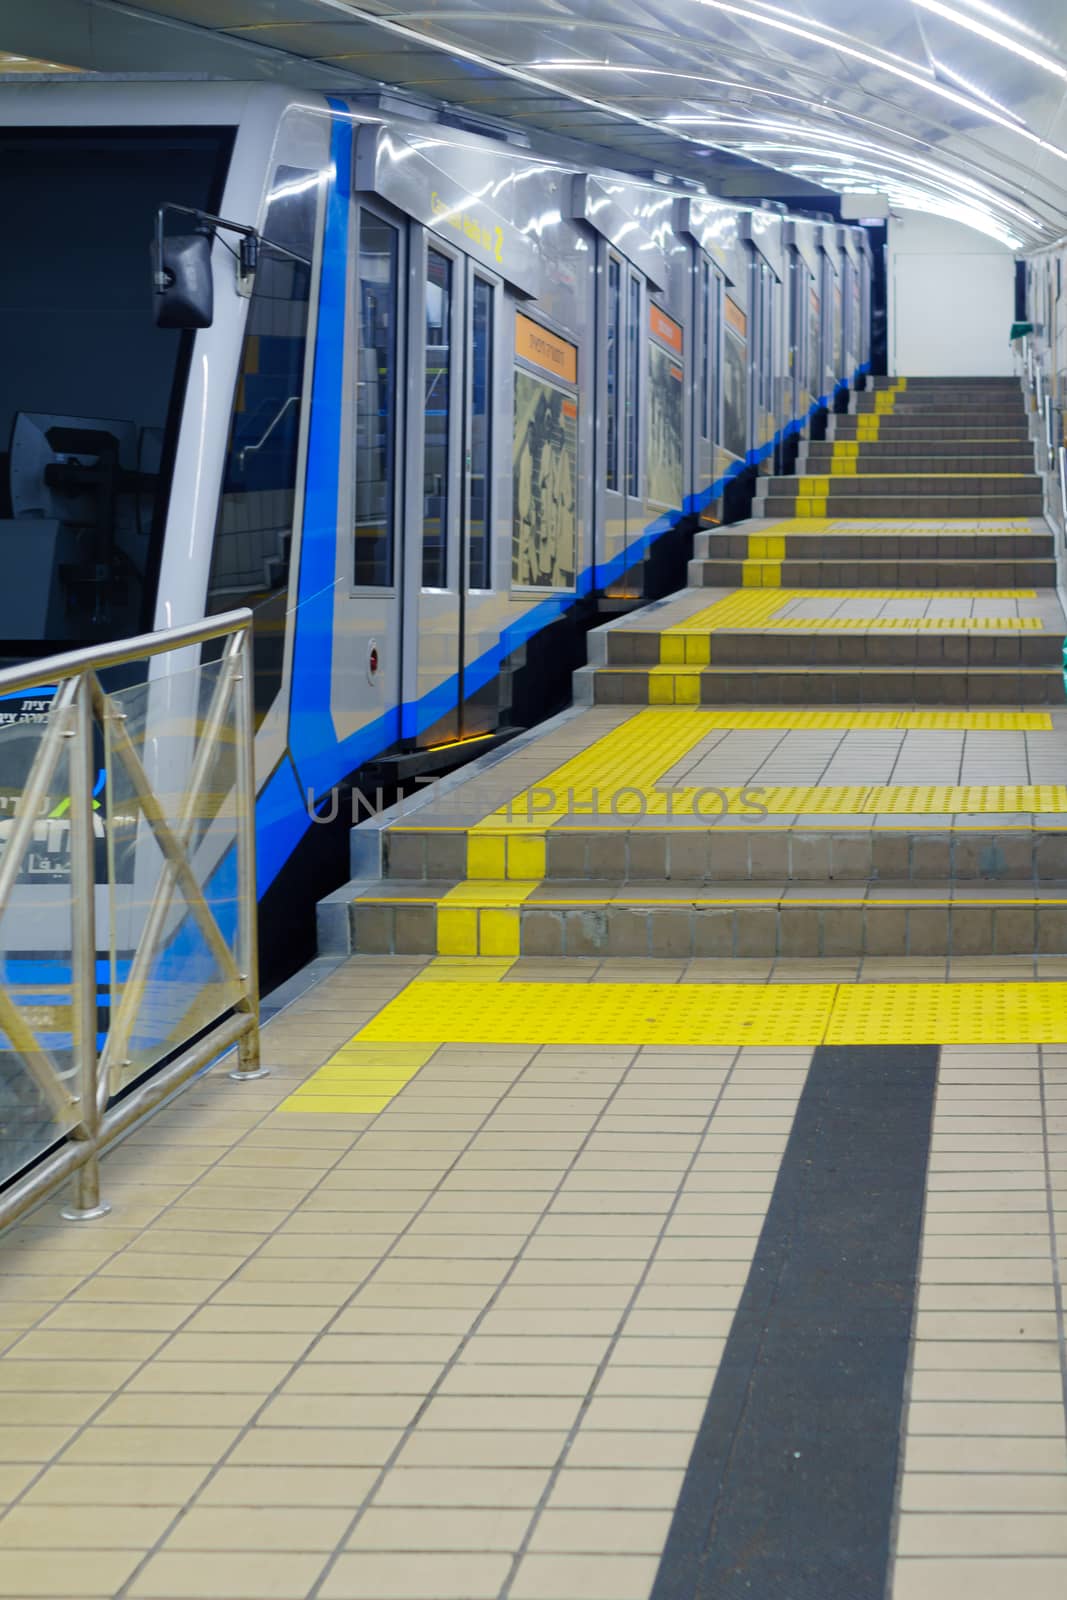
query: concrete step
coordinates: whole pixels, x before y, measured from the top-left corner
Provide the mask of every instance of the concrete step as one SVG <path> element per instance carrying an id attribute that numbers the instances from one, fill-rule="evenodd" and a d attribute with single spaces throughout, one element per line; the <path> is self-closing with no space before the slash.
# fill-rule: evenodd
<path id="1" fill-rule="evenodd" d="M 1067 952 L 1067 885 L 1020 882 L 963 885 L 946 880 L 911 883 L 820 885 L 740 881 L 688 888 L 662 882 L 560 881 L 538 886 L 520 903 L 504 904 L 495 893 L 479 897 L 477 883 L 465 884 L 462 904 L 444 902 L 450 883 L 352 883 L 346 910 L 350 948 L 362 954 L 485 956 L 623 956 L 634 958 L 891 956 L 985 956 Z"/>
<path id="2" fill-rule="evenodd" d="M 1024 417 L 1002 424 L 991 423 L 984 419 L 957 417 L 933 426 L 915 417 L 886 414 L 878 418 L 877 440 L 918 440 L 923 448 L 953 440 L 1017 442 L 1029 440 L 1029 425 Z M 853 440 L 872 437 L 864 431 L 870 426 L 868 420 L 846 415 L 836 415 L 828 421 L 826 438 L 830 440 Z"/>
<path id="3" fill-rule="evenodd" d="M 879 523 L 868 529 L 868 525 L 860 521 L 834 532 L 806 531 L 802 525 L 749 532 L 728 526 L 699 532 L 694 538 L 694 555 L 710 559 L 791 558 L 810 560 L 896 560 L 919 559 L 943 564 L 1055 558 L 1054 538 L 1050 531 L 975 531 L 965 526 L 951 532 L 914 525 L 893 532 Z M 957 587 L 990 587 L 967 582 L 965 565 Z M 909 582 L 903 587 L 922 587 Z"/>
<path id="4" fill-rule="evenodd" d="M 734 705 L 867 707 L 913 705 L 924 707 L 1055 706 L 1067 703 L 1060 665 L 884 665 L 738 664 L 679 667 L 674 673 L 637 666 L 586 667 L 575 674 L 575 691 L 584 703 L 600 705 Z"/>
<path id="5" fill-rule="evenodd" d="M 851 398 L 848 414 L 855 416 L 869 415 L 916 416 L 952 419 L 974 416 L 985 419 L 1002 418 L 1016 420 L 1026 415 L 1026 407 L 1021 396 L 1013 398 L 978 394 L 966 399 L 953 396 L 939 396 L 933 393 L 921 398 L 898 394 L 891 405 L 878 395 L 861 392 Z"/>
<path id="6" fill-rule="evenodd" d="M 879 442 L 856 444 L 856 455 L 842 456 L 841 445 L 830 442 L 809 444 L 801 450 L 796 462 L 796 475 L 819 475 L 854 474 L 862 476 L 964 476 L 977 472 L 997 477 L 1005 474 L 1033 476 L 1035 471 L 1034 452 L 1029 446 L 997 453 L 982 444 L 950 453 L 943 447 L 936 453 L 907 446 L 893 450 Z"/>
<path id="7" fill-rule="evenodd" d="M 801 495 L 795 485 L 791 493 L 774 493 L 760 499 L 755 514 L 767 518 L 814 517 L 875 517 L 887 519 L 996 518 L 1039 517 L 1043 511 L 1043 495 L 1040 491 L 1003 494 L 940 494 L 932 490 L 916 493 L 869 495 L 851 493 L 847 486 L 853 479 L 833 479 L 827 494 Z"/>
<path id="8" fill-rule="evenodd" d="M 864 816 L 826 817 L 822 822 L 786 823 L 770 818 L 742 823 L 737 816 L 716 817 L 710 822 L 647 820 L 639 825 L 608 815 L 596 824 L 576 822 L 545 829 L 545 880 L 686 883 L 772 882 L 805 883 L 928 883 L 939 878 L 955 883 L 1025 882 L 1031 890 L 1055 880 L 1067 883 L 1067 829 L 1024 817 L 1011 826 L 947 825 L 885 824 Z M 385 832 L 383 877 L 412 883 L 432 881 L 447 862 L 457 878 L 465 872 L 470 831 L 404 827 Z"/>
<path id="9" fill-rule="evenodd" d="M 1055 557 L 1014 560 L 972 558 L 966 561 L 910 557 L 861 559 L 847 556 L 837 557 L 815 554 L 781 559 L 777 576 L 782 588 L 872 589 L 921 588 L 956 589 L 972 586 L 983 588 L 1047 588 L 1056 586 Z M 730 588 L 743 587 L 751 569 L 746 558 L 694 557 L 688 565 L 688 582 L 692 587 Z"/>
<path id="10" fill-rule="evenodd" d="M 924 668 L 954 670 L 970 667 L 1045 667 L 1061 669 L 1064 635 L 1038 628 L 1016 631 L 1000 628 L 939 631 L 935 620 L 920 628 L 910 620 L 899 628 L 873 622 L 866 628 L 834 628 L 832 623 L 809 622 L 798 627 L 717 627 L 710 637 L 711 666 L 717 668 L 778 665 L 823 667 Z M 611 631 L 606 634 L 607 667 L 659 666 L 662 659 L 662 634 L 630 628 Z"/>
<path id="11" fill-rule="evenodd" d="M 1012 376 L 958 375 L 947 375 L 905 376 L 903 380 L 907 390 L 943 387 L 951 387 L 967 389 L 1009 390 L 1013 392 L 1020 392 L 1019 378 Z M 895 389 L 901 381 L 897 376 L 867 374 L 865 387 L 877 389 Z"/>
<path id="12" fill-rule="evenodd" d="M 912 473 L 901 471 L 889 473 L 820 474 L 808 473 L 792 476 L 767 476 L 759 481 L 758 495 L 783 495 L 792 492 L 804 495 L 821 495 L 840 492 L 853 496 L 883 497 L 905 494 L 920 495 L 930 493 L 958 496 L 1000 496 L 1020 493 L 1041 494 L 1041 481 L 1036 472 L 995 474 L 987 471 L 973 471 L 956 474 Z"/>

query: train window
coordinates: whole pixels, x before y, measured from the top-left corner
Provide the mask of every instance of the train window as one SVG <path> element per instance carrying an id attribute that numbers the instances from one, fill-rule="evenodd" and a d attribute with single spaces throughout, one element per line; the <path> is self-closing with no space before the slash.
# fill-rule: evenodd
<path id="1" fill-rule="evenodd" d="M 701 436 L 708 439 L 711 435 L 710 414 L 711 403 L 710 390 L 710 348 L 712 332 L 711 283 L 711 270 L 709 262 L 704 258 L 701 268 L 701 296 L 703 331 L 702 349 L 700 414 L 701 418 Z"/>
<path id="2" fill-rule="evenodd" d="M 45 128 L 9 127 L 0 130 L 0 208 L 7 244 L 0 253 L 3 354 L 0 364 L 0 516 L 8 581 L 0 598 L 0 657 L 19 659 L 136 634 L 152 627 L 171 485 L 194 334 L 153 327 L 151 281 L 143 263 L 156 209 L 162 198 L 217 212 L 232 144 L 232 131 L 220 128 L 143 127 L 99 128 L 70 125 Z"/>
<path id="3" fill-rule="evenodd" d="M 449 441 L 451 410 L 452 261 L 431 248 L 427 252 L 425 292 L 425 380 L 423 480 L 422 586 L 428 588 L 446 588 L 448 580 L 448 531 Z"/>
<path id="4" fill-rule="evenodd" d="M 606 394 L 606 466 L 605 483 L 608 490 L 617 491 L 619 487 L 619 383 L 621 300 L 621 264 L 618 258 L 609 256 L 607 293 Z"/>
<path id="5" fill-rule="evenodd" d="M 468 584 L 471 589 L 489 589 L 491 585 L 491 485 L 492 405 L 493 287 L 475 275 L 472 288 L 471 389 L 469 494 L 469 535 Z"/>
<path id="6" fill-rule="evenodd" d="M 356 482 L 354 580 L 356 586 L 381 587 L 392 584 L 394 572 L 394 450 L 396 395 L 396 342 L 398 258 L 398 230 L 367 209 L 361 207 L 358 262 L 360 323 L 356 400 Z"/>
<path id="7" fill-rule="evenodd" d="M 312 257 L 320 174 L 281 165 L 274 176 L 262 231 L 264 239 L 248 311 L 244 347 L 233 413 L 205 607 L 208 615 L 246 604 L 254 609 L 256 715 L 263 717 L 281 686 L 304 382 Z M 272 251 L 267 241 L 275 242 L 302 259 L 295 260 Z"/>
<path id="8" fill-rule="evenodd" d="M 640 493 L 639 473 L 639 409 L 640 391 L 639 354 L 641 346 L 640 327 L 641 288 L 638 277 L 632 276 L 629 281 L 627 342 L 626 415 L 626 492 L 636 498 Z"/>

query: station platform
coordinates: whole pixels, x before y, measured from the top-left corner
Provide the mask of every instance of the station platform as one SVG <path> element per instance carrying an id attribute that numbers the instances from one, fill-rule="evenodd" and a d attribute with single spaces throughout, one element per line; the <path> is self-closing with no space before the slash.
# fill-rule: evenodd
<path id="1" fill-rule="evenodd" d="M 787 516 L 699 534 L 687 591 L 598 629 L 570 711 L 353 833 L 354 880 L 322 906 L 322 956 L 263 1029 L 267 1079 L 237 1084 L 217 1065 L 103 1162 L 110 1217 L 78 1229 L 44 1206 L 4 1237 L 0 1369 L 0 1595 L 148 1600 L 588 1600 L 1059 1600 L 1067 1587 L 1067 1362 L 1063 1285 L 1067 1176 L 1067 718 L 1060 659 L 1066 633 L 1049 526 L 1013 499 L 993 516 L 840 516 L 797 476 Z M 897 413 L 898 386 L 870 416 L 914 428 L 928 460 L 956 392 L 927 387 Z"/>

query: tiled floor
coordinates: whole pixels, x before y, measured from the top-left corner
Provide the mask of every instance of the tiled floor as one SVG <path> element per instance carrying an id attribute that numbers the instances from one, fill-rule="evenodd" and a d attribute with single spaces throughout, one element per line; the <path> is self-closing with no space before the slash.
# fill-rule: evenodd
<path id="1" fill-rule="evenodd" d="M 455 962 L 357 958 L 340 965 L 265 1029 L 270 1078 L 246 1085 L 212 1071 L 105 1160 L 109 1218 L 81 1228 L 61 1223 L 51 1203 L 4 1238 L 0 1380 L 0 1596 L 208 1600 L 645 1600 L 651 1590 L 686 1465 L 756 1246 L 811 1056 L 808 1049 L 441 1046 L 377 1116 L 279 1111 L 282 1100 L 407 984 L 542 981 L 592 983 L 766 981 L 940 980 L 946 963 L 795 963 Z M 893 1600 L 999 1600 L 1023 1576 L 1040 1600 L 1067 1585 L 1067 1445 L 1057 1229 L 1067 1180 L 1067 1050 L 947 1048 L 943 1052 L 926 1220 Z M 961 964 L 953 977 L 1009 979 L 1035 975 L 1034 961 Z M 1064 960 L 1041 962 L 1040 976 L 1061 978 Z"/>

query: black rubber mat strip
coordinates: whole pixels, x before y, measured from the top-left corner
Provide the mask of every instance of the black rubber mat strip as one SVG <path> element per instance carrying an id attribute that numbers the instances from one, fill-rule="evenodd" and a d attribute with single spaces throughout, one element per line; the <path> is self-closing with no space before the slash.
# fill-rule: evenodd
<path id="1" fill-rule="evenodd" d="M 748 1277 L 683 1482 L 650 1600 L 884 1600 L 938 1058 L 937 1047 L 871 1047 L 816 1049 Z"/>

